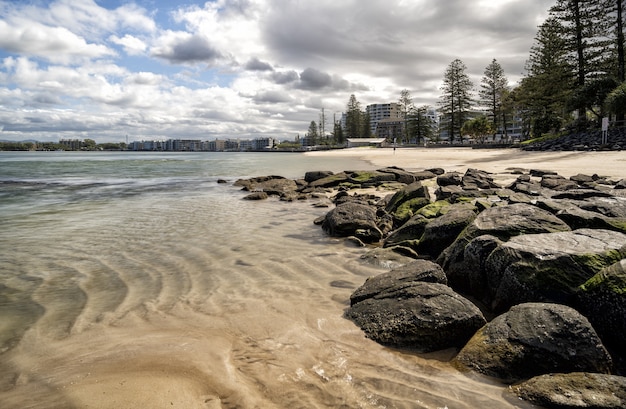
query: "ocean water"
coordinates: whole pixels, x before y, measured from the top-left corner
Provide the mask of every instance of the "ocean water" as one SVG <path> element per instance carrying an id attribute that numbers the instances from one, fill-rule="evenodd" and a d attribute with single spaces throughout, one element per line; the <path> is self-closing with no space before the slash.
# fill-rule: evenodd
<path id="1" fill-rule="evenodd" d="M 326 236 L 312 221 L 328 211 L 309 202 L 287 203 L 272 199 L 259 202 L 242 201 L 244 193 L 232 185 L 235 179 L 273 174 L 293 178 L 302 177 L 307 170 L 371 169 L 371 165 L 361 161 L 280 153 L 125 153 L 0 152 L 0 408 L 499 408 L 525 407 L 505 397 L 507 387 L 478 376 L 460 373 L 447 362 L 454 350 L 425 355 L 386 348 L 366 339 L 360 330 L 342 316 L 352 291 L 369 276 L 385 271 L 382 267 L 364 264 L 359 258 L 366 250 Z"/>

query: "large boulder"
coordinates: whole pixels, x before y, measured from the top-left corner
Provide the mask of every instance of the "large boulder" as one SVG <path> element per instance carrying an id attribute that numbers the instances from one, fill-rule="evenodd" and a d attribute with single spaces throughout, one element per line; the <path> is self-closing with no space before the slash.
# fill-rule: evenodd
<path id="1" fill-rule="evenodd" d="M 443 270 L 438 264 L 426 260 L 418 259 L 406 265 L 395 268 L 391 271 L 367 278 L 369 279 L 350 296 L 351 306 L 366 299 L 374 297 L 381 293 L 393 288 L 399 289 L 405 287 L 413 285 L 417 282 L 429 282 L 447 284 L 447 279 Z"/>
<path id="2" fill-rule="evenodd" d="M 605 268 L 600 271 L 580 287 L 580 291 L 576 295 L 576 306 L 590 321 L 606 345 L 617 351 L 621 351 L 622 359 L 626 359 L 626 352 L 624 348 L 626 342 L 626 258 Z"/>
<path id="3" fill-rule="evenodd" d="M 596 229 L 580 229 L 569 232 L 564 232 L 522 235 L 514 237 L 497 247 L 489 256 L 485 264 L 486 281 L 489 294 L 484 301 L 491 304 L 491 308 L 497 312 L 506 310 L 513 305 L 532 301 L 553 302 L 571 305 L 575 294 L 580 286 L 602 269 L 626 257 L 626 235 L 618 232 Z"/>
<path id="4" fill-rule="evenodd" d="M 458 288 L 462 291 L 469 291 L 469 272 L 464 258 L 465 248 L 473 239 L 483 235 L 491 235 L 503 241 L 522 234 L 545 233 L 571 230 L 564 222 L 552 214 L 532 205 L 520 203 L 504 206 L 498 206 L 487 209 L 480 213 L 458 238 L 447 248 L 441 254 L 437 260 L 438 264 L 442 265 L 448 276 L 450 284 L 453 288 Z"/>
<path id="5" fill-rule="evenodd" d="M 335 173 L 331 171 L 309 171 L 305 173 L 304 180 L 308 183 L 310 183 L 323 178 L 331 176 Z"/>
<path id="6" fill-rule="evenodd" d="M 382 233 L 376 224 L 377 220 L 376 210 L 374 207 L 358 203 L 350 202 L 339 204 L 327 214 L 322 224 L 322 229 L 331 236 L 339 237 L 356 236 L 360 239 L 367 242 L 374 242 L 382 239 Z"/>
<path id="7" fill-rule="evenodd" d="M 527 303 L 512 307 L 508 312 L 497 317 L 487 324 L 476 333 L 454 359 L 454 363 L 462 368 L 468 368 L 489 376 L 496 377 L 507 383 L 512 383 L 549 373 L 560 372 L 587 372 L 610 373 L 612 366 L 611 358 L 588 320 L 574 309 L 563 305 L 542 303 Z"/>
<path id="8" fill-rule="evenodd" d="M 459 235 L 476 217 L 476 213 L 471 209 L 464 206 L 454 209 L 457 205 L 453 205 L 451 210 L 445 214 L 429 222 L 425 227 L 423 235 L 420 240 L 417 250 L 419 254 L 425 254 L 436 259 L 444 249 L 454 242 Z"/>
<path id="9" fill-rule="evenodd" d="M 414 281 L 409 283 L 399 280 L 384 289 L 352 305 L 346 312 L 346 317 L 352 320 L 365 332 L 366 336 L 382 344 L 398 347 L 406 347 L 423 353 L 453 347 L 461 347 L 486 321 L 479 309 L 472 303 L 455 292 L 444 284 Z"/>
<path id="10" fill-rule="evenodd" d="M 626 377 L 603 374 L 579 372 L 564 374 L 548 374 L 535 377 L 521 383 L 512 386 L 509 390 L 518 399 L 549 409 L 622 409 L 626 407 Z"/>

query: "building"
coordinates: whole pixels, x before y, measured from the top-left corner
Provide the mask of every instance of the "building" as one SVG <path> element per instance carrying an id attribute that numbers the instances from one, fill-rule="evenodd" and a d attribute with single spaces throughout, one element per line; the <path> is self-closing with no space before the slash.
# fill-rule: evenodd
<path id="1" fill-rule="evenodd" d="M 370 122 L 370 127 L 372 135 L 377 135 L 380 137 L 384 137 L 378 134 L 377 127 L 379 122 L 388 119 L 403 119 L 400 104 L 396 103 L 387 103 L 385 104 L 371 104 L 366 107 L 366 112 L 369 116 Z"/>
<path id="2" fill-rule="evenodd" d="M 348 138 L 347 143 L 348 148 L 356 147 L 376 147 L 378 148 L 387 146 L 384 138 Z"/>
<path id="3" fill-rule="evenodd" d="M 387 140 L 391 142 L 395 139 L 399 143 L 403 139 L 405 123 L 404 119 L 398 118 L 386 118 L 379 121 L 376 128 L 376 136 Z"/>

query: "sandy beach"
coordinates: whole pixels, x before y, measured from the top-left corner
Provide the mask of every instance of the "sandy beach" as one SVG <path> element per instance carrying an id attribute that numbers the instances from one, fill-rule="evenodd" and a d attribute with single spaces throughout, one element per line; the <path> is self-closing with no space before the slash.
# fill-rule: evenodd
<path id="1" fill-rule="evenodd" d="M 394 150 L 390 148 L 350 148 L 348 149 L 319 152 L 309 152 L 305 155 L 324 155 L 340 157 L 357 157 L 367 161 L 378 167 L 395 166 L 411 171 L 439 167 L 449 171 L 463 172 L 469 168 L 475 168 L 496 174 L 496 179 L 503 179 L 516 178 L 509 173 L 511 168 L 552 170 L 565 177 L 569 177 L 580 173 L 591 175 L 596 174 L 616 180 L 626 178 L 626 152 L 617 151 L 605 152 L 532 152 L 515 149 L 482 149 L 460 148 L 402 148 Z"/>

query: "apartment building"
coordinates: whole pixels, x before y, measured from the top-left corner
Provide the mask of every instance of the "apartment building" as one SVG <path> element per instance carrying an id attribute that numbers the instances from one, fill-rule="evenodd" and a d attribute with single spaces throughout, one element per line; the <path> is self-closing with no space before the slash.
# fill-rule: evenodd
<path id="1" fill-rule="evenodd" d="M 366 107 L 366 112 L 369 116 L 370 120 L 370 127 L 372 135 L 377 134 L 377 127 L 379 122 L 384 120 L 393 119 L 391 120 L 403 119 L 400 104 L 396 103 L 386 103 L 384 104 L 371 104 Z"/>

